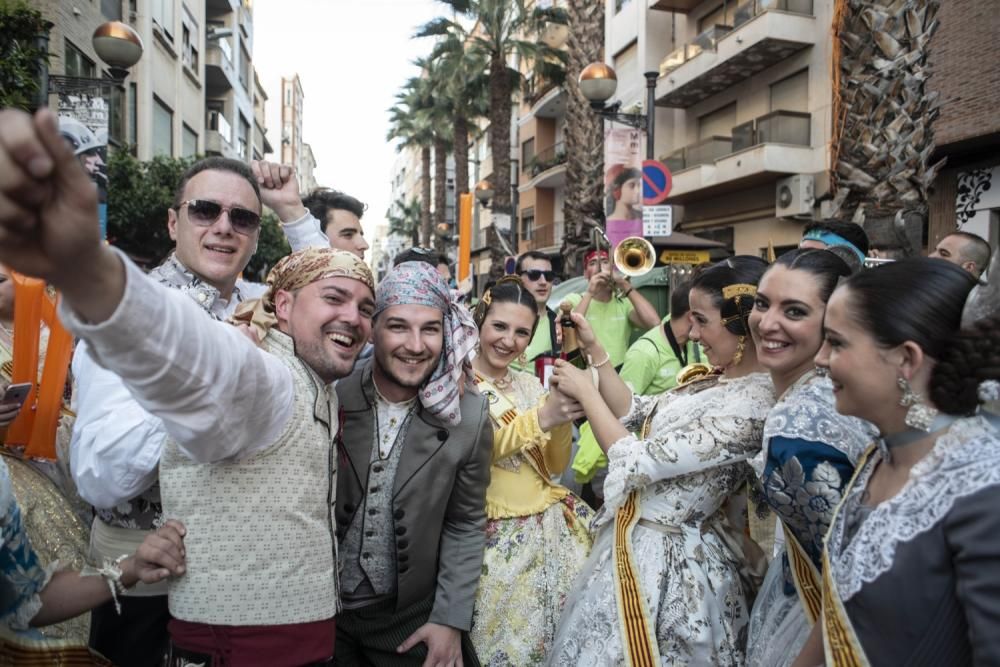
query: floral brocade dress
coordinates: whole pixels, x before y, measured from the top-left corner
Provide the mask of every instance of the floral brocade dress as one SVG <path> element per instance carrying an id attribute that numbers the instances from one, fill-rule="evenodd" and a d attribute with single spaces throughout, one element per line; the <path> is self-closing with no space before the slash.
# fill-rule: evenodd
<path id="1" fill-rule="evenodd" d="M 591 548 L 590 523 L 594 515 L 589 505 L 552 480 L 552 473 L 559 473 L 569 461 L 572 425 L 557 426 L 547 433 L 538 428 L 537 410 L 545 396 L 544 389 L 533 374 L 512 372 L 512 386 L 503 392 L 481 377 L 479 387 L 490 401 L 495 430 L 491 484 L 487 491 L 487 540 L 470 635 L 482 666 L 522 666 L 543 664 L 550 649 L 564 602 Z M 497 401 L 507 407 L 506 414 L 498 414 Z"/>
<path id="2" fill-rule="evenodd" d="M 770 377 L 762 372 L 734 379 L 706 378 L 657 396 L 634 396 L 631 411 L 621 420 L 626 429 L 640 432 L 646 437 L 626 436 L 609 447 L 605 505 L 594 522 L 599 528 L 590 557 L 577 580 L 560 623 L 549 665 L 600 666 L 645 664 L 736 667 L 743 664 L 749 608 L 747 602 L 749 588 L 742 529 L 730 523 L 726 502 L 753 477 L 747 461 L 759 451 L 764 420 L 774 401 Z"/>
<path id="3" fill-rule="evenodd" d="M 858 459 L 878 435 L 874 426 L 860 419 L 839 414 L 835 408 L 831 380 L 810 371 L 786 392 L 768 415 L 764 430 L 764 450 L 751 462 L 760 477 L 767 504 L 782 523 L 785 537 L 785 549 L 773 558 L 752 610 L 746 664 L 755 667 L 784 667 L 794 662 L 810 633 L 812 623 L 805 606 L 811 602 L 798 593 L 804 582 L 810 590 L 818 591 L 823 541 L 845 488 L 852 476 Z M 804 567 L 791 568 L 790 558 L 797 558 Z M 811 565 L 813 580 L 803 582 Z M 792 553 L 798 544 L 802 551 Z M 819 601 L 817 596 L 810 601 L 815 604 Z"/>

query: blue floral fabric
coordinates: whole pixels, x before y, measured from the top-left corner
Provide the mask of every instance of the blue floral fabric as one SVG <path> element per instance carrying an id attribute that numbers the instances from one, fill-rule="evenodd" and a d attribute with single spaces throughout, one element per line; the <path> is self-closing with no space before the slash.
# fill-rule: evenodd
<path id="1" fill-rule="evenodd" d="M 29 622 L 37 613 L 41 606 L 39 594 L 48 582 L 50 574 L 41 564 L 31 545 L 22 523 L 20 510 L 14 497 L 12 485 L 6 464 L 0 456 L 0 625 L 16 631 L 27 631 Z"/>
<path id="2" fill-rule="evenodd" d="M 854 465 L 843 452 L 825 443 L 777 436 L 769 440 L 767 463 L 762 481 L 768 504 L 793 534 L 819 570 L 823 541 L 845 486 L 853 474 Z M 786 554 L 782 553 L 786 595 L 796 595 Z"/>

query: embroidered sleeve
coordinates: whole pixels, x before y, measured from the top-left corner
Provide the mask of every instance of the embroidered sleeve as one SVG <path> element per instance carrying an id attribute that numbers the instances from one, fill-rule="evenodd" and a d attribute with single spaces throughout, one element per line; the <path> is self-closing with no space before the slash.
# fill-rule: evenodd
<path id="1" fill-rule="evenodd" d="M 633 490 L 640 489 L 654 482 L 747 460 L 760 446 L 763 418 L 723 417 L 691 420 L 680 427 L 666 432 L 652 434 L 646 441 L 630 435 L 614 443 L 608 451 L 609 470 L 605 485 L 605 504 L 616 510 Z"/>
<path id="2" fill-rule="evenodd" d="M 642 428 L 643 424 L 650 413 L 657 404 L 657 401 L 661 399 L 662 395 L 642 396 L 633 391 L 632 396 L 632 402 L 628 413 L 620 419 L 623 426 L 631 432 L 638 432 Z"/>
<path id="3" fill-rule="evenodd" d="M 4 464 L 0 461 L 0 578 L 0 624 L 16 631 L 25 631 L 42 606 L 39 594 L 46 586 L 52 574 L 58 567 L 58 563 L 52 563 L 47 568 L 42 566 L 30 543 L 22 522 L 20 510 L 13 495 L 11 483 Z"/>

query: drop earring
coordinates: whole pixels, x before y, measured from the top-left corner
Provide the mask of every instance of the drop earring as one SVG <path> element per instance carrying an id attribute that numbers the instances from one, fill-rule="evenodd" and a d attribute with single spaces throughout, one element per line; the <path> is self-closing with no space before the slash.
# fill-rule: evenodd
<path id="1" fill-rule="evenodd" d="M 742 336 L 738 336 L 738 341 L 737 348 L 733 356 L 731 364 L 732 367 L 738 366 L 742 361 L 745 349 L 745 344 L 746 336 L 740 335 Z"/>
<path id="2" fill-rule="evenodd" d="M 913 391 L 908 381 L 901 375 L 897 380 L 897 384 L 902 393 L 899 403 L 900 406 L 908 408 L 904 420 L 907 426 L 914 429 L 929 432 L 932 424 L 938 413 L 936 409 L 924 402 L 919 394 Z"/>

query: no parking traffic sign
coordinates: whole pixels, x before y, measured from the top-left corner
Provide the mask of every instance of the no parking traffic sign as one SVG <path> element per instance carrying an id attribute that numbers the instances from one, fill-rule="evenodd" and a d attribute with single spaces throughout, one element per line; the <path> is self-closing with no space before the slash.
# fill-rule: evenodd
<path id="1" fill-rule="evenodd" d="M 672 186 L 672 180 L 670 172 L 664 164 L 656 160 L 646 160 L 642 163 L 643 197 L 643 206 L 652 206 L 660 203 L 668 197 Z"/>

